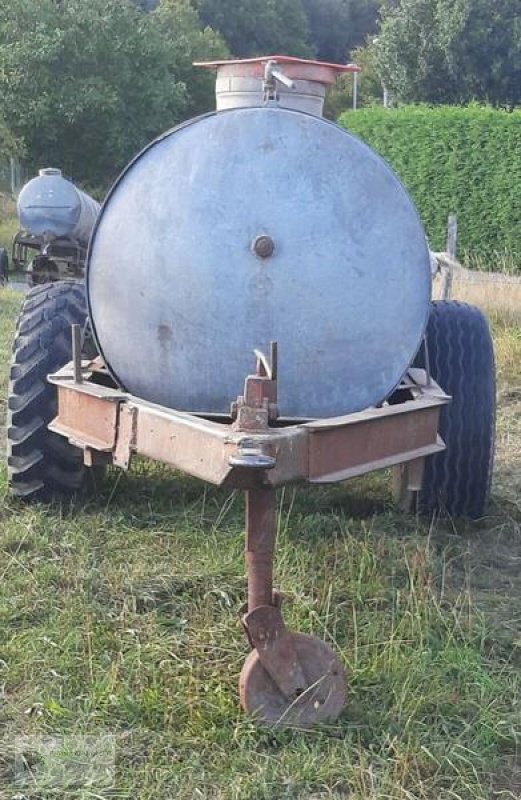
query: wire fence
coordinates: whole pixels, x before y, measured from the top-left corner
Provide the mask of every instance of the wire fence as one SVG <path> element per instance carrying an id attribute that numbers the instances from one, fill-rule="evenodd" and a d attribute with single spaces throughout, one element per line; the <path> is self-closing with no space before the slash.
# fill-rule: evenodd
<path id="1" fill-rule="evenodd" d="M 28 173 L 26 168 L 19 162 L 15 159 L 11 158 L 0 162 L 0 192 L 16 196 L 28 178 Z"/>

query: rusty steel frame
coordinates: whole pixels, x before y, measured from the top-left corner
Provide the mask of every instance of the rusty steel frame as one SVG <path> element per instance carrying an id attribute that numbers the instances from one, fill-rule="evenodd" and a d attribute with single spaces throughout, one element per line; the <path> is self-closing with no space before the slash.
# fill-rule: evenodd
<path id="1" fill-rule="evenodd" d="M 268 396 L 261 407 L 250 405 L 259 394 L 257 384 L 260 376 L 253 376 L 244 396 L 238 397 L 239 419 L 242 411 L 242 429 L 229 420 L 217 421 L 151 404 L 113 387 L 94 382 L 96 371 L 91 363 L 83 362 L 81 366 L 81 381 L 75 380 L 73 363 L 48 378 L 57 387 L 59 412 L 49 428 L 84 450 L 89 464 L 93 453 L 100 455 L 109 463 L 127 469 L 133 454 L 139 454 L 162 462 L 212 484 L 246 489 L 259 485 L 259 476 L 240 462 L 243 453 L 254 452 L 273 460 L 275 466 L 263 473 L 261 484 L 276 487 L 295 482 L 322 483 L 337 482 L 372 471 L 417 460 L 441 451 L 445 447 L 437 434 L 440 407 L 450 400 L 432 379 L 428 380 L 423 370 L 410 369 L 405 388 L 410 397 L 401 402 L 329 419 L 287 424 L 279 421 L 276 427 L 270 427 L 270 413 L 274 404 L 270 378 L 265 376 Z"/>

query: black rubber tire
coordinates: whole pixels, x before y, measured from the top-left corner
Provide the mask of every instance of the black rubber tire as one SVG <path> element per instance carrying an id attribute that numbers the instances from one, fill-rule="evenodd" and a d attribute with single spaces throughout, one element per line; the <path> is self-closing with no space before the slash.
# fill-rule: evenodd
<path id="1" fill-rule="evenodd" d="M 495 366 L 493 344 L 487 320 L 480 310 L 470 305 L 454 301 L 441 301 L 433 303 L 427 330 L 427 343 L 432 377 L 452 399 L 451 403 L 442 409 L 440 421 L 440 434 L 446 445 L 445 451 L 427 459 L 422 489 L 417 500 L 420 513 L 431 514 L 437 511 L 444 511 L 454 517 L 480 518 L 484 514 L 489 498 L 494 456 L 496 403 Z"/>
<path id="2" fill-rule="evenodd" d="M 6 249 L 0 246 L 0 285 L 7 285 L 9 278 L 9 259 L 8 254 Z"/>
<path id="3" fill-rule="evenodd" d="M 86 474 L 81 450 L 73 446 L 64 438 L 48 430 L 47 425 L 55 417 L 57 409 L 56 389 L 47 380 L 47 375 L 63 367 L 71 358 L 71 323 L 84 324 L 87 316 L 84 286 L 77 282 L 55 282 L 33 288 L 26 296 L 18 318 L 11 363 L 8 396 L 7 429 L 7 459 L 9 487 L 12 495 L 25 500 L 49 501 L 57 496 L 71 495 L 81 489 Z"/>
<path id="4" fill-rule="evenodd" d="M 40 286 L 59 281 L 60 277 L 58 266 L 53 260 L 41 255 L 37 255 L 31 262 L 28 274 L 28 284 L 32 287 Z"/>

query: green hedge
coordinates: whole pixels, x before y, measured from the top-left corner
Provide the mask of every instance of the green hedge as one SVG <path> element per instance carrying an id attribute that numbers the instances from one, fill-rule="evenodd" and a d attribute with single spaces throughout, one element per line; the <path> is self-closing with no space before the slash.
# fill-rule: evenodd
<path id="1" fill-rule="evenodd" d="M 509 263 L 521 272 L 521 109 L 511 113 L 486 107 L 447 107 L 407 106 L 396 109 L 370 108 L 342 114 L 339 123 L 366 142 L 389 162 L 411 194 L 421 214 L 432 249 L 445 249 L 447 215 L 454 211 L 458 217 L 458 255 L 471 263 L 479 262 L 493 269 Z"/>

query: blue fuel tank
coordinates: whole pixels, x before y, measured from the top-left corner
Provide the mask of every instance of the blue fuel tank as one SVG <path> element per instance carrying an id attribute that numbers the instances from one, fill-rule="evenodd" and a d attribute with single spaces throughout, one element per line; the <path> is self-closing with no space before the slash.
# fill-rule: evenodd
<path id="1" fill-rule="evenodd" d="M 39 170 L 39 175 L 28 182 L 22 189 L 18 198 L 17 207 L 20 224 L 27 231 L 36 236 L 46 236 L 52 238 L 66 237 L 77 241 L 83 245 L 87 244 L 95 222 L 100 210 L 100 205 L 91 197 L 79 189 L 70 181 L 63 177 L 59 169 L 47 168 Z"/>

